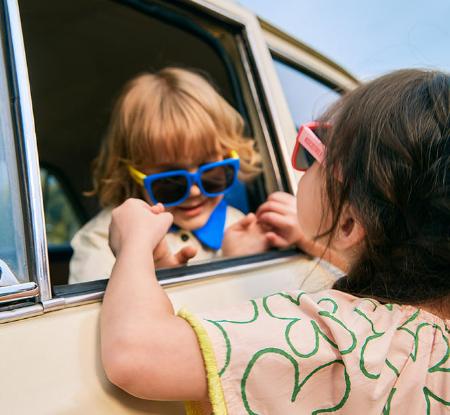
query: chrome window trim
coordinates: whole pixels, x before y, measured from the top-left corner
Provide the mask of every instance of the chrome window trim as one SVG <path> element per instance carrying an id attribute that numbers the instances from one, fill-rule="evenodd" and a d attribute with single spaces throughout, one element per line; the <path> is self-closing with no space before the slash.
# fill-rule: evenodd
<path id="1" fill-rule="evenodd" d="M 297 260 L 301 254 L 295 255 L 285 256 L 278 258 L 274 258 L 249 264 L 241 264 L 234 266 L 219 269 L 212 272 L 204 272 L 178 277 L 167 278 L 159 281 L 161 286 L 165 287 L 169 287 L 187 283 L 215 279 L 221 277 L 225 277 L 234 275 L 238 273 L 244 273 L 248 271 L 253 271 L 268 266 L 292 262 Z M 101 291 L 52 299 L 43 302 L 43 306 L 44 312 L 54 311 L 70 307 L 88 304 L 101 301 L 105 292 L 102 289 Z"/>
<path id="2" fill-rule="evenodd" d="M 26 300 L 38 297 L 39 295 L 39 288 L 35 282 L 29 282 L 25 283 L 0 287 L 0 306 L 5 303 L 7 303 L 15 301 Z"/>
<path id="3" fill-rule="evenodd" d="M 238 36 L 236 39 L 241 61 L 248 81 L 250 90 L 256 109 L 268 152 L 271 163 L 274 171 L 275 179 L 278 189 L 283 189 L 283 183 L 280 168 L 275 152 L 274 146 L 270 136 L 269 128 L 263 113 L 263 109 L 260 102 L 250 65 L 243 41 Z"/>
<path id="4" fill-rule="evenodd" d="M 0 311 L 0 324 L 7 323 L 13 321 L 20 320 L 41 315 L 45 312 L 42 304 L 36 304 L 34 305 L 14 309 L 6 311 Z"/>
<path id="5" fill-rule="evenodd" d="M 29 193 L 28 203 L 30 213 L 32 245 L 31 250 L 31 256 L 34 262 L 33 266 L 29 266 L 30 271 L 34 269 L 36 274 L 33 276 L 40 287 L 40 298 L 42 302 L 51 298 L 51 289 L 49 271 L 45 223 L 40 178 L 39 161 L 30 88 L 22 30 L 18 4 L 18 0 L 5 0 L 5 15 L 12 45 L 12 54 L 18 91 L 18 97 L 20 113 L 20 126 L 23 139 L 23 153 L 26 185 Z"/>

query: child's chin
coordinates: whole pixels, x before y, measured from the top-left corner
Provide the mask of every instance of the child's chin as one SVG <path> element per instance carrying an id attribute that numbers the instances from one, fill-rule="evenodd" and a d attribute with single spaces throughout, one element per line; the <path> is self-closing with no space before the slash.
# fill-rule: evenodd
<path id="1" fill-rule="evenodd" d="M 201 215 L 196 217 L 190 218 L 174 218 L 174 223 L 180 228 L 185 230 L 190 231 L 203 227 L 206 223 L 208 219 L 208 215 Z"/>

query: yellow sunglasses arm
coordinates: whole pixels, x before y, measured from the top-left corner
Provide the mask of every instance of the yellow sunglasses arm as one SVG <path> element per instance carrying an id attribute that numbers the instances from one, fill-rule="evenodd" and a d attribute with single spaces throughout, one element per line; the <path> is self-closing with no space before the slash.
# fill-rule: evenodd
<path id="1" fill-rule="evenodd" d="M 230 158 L 237 159 L 239 159 L 239 156 L 237 151 L 235 150 L 231 150 L 230 153 Z"/>
<path id="2" fill-rule="evenodd" d="M 128 169 L 132 178 L 136 181 L 139 185 L 144 186 L 144 180 L 146 176 L 146 175 L 132 167 L 133 166 L 128 166 Z"/>

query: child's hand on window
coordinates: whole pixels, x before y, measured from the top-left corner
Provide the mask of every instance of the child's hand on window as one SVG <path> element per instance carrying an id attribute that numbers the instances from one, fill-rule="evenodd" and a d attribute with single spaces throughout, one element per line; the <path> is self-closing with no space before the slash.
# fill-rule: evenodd
<path id="1" fill-rule="evenodd" d="M 223 241 L 222 248 L 223 255 L 226 256 L 251 255 L 267 251 L 270 247 L 266 235 L 266 231 L 258 222 L 255 214 L 251 213 L 246 216 L 226 229 Z"/>
<path id="2" fill-rule="evenodd" d="M 269 242 L 272 247 L 283 248 L 294 245 L 301 247 L 305 238 L 298 223 L 297 215 L 296 198 L 291 194 L 283 192 L 276 192 L 268 196 L 268 200 L 258 208 L 256 215 L 259 223 L 265 227 L 268 231 L 266 236 Z"/>
<path id="3" fill-rule="evenodd" d="M 296 200 L 295 196 L 284 192 L 275 192 L 268 197 L 267 201 L 260 206 L 256 213 L 258 221 L 267 231 L 266 235 L 268 242 L 272 247 L 283 248 L 290 246 L 295 245 L 309 255 L 323 258 L 336 266 L 344 269 L 345 265 L 342 258 L 331 248 L 316 241 L 307 239 L 298 224 Z"/>

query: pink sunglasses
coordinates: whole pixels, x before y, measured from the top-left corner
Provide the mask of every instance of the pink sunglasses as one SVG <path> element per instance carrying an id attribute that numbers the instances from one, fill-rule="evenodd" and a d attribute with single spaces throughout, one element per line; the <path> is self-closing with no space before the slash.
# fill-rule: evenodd
<path id="1" fill-rule="evenodd" d="M 325 146 L 314 132 L 314 130 L 320 127 L 330 127 L 330 123 L 321 123 L 314 121 L 301 125 L 296 139 L 296 143 L 292 155 L 292 165 L 296 170 L 305 171 L 316 161 L 322 164 L 325 156 Z"/>

